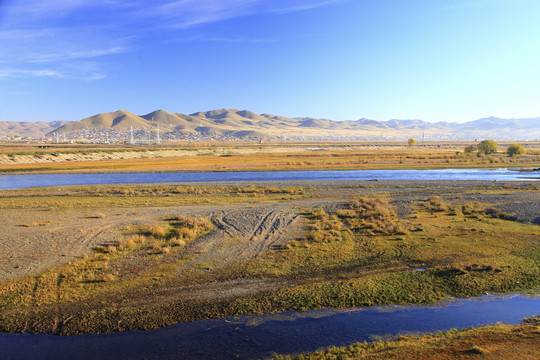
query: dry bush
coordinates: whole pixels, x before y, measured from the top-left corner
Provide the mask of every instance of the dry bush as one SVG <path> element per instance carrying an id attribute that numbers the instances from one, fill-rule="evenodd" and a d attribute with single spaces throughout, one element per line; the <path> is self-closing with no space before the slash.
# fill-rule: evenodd
<path id="1" fill-rule="evenodd" d="M 463 214 L 468 215 L 483 213 L 485 209 L 485 206 L 478 202 L 470 202 L 462 205 L 461 210 Z"/>
<path id="2" fill-rule="evenodd" d="M 308 240 L 312 242 L 323 242 L 324 238 L 324 232 L 320 229 L 314 229 L 310 231 L 307 236 Z"/>
<path id="3" fill-rule="evenodd" d="M 185 227 L 180 227 L 182 228 L 177 228 L 172 231 L 174 232 L 176 237 L 182 240 L 188 239 L 189 240 L 193 239 L 196 235 L 197 234 L 195 230 Z"/>
<path id="4" fill-rule="evenodd" d="M 431 210 L 432 211 L 440 212 L 449 211 L 452 207 L 448 204 L 447 204 L 445 200 L 438 196 L 430 196 L 426 201 L 425 205 L 427 209 Z"/>
<path id="5" fill-rule="evenodd" d="M 137 243 L 136 242 L 133 238 L 133 236 L 129 238 L 121 240 L 118 245 L 121 250 L 123 250 L 133 248 L 135 247 Z"/>
<path id="6" fill-rule="evenodd" d="M 146 242 L 147 238 L 146 236 L 138 234 L 134 234 L 136 235 L 132 235 L 129 239 L 131 240 L 136 244 L 141 244 Z"/>
<path id="7" fill-rule="evenodd" d="M 185 240 L 174 237 L 171 239 L 170 240 L 170 245 L 173 246 L 178 246 L 182 247 L 186 245 L 186 241 Z"/>
<path id="8" fill-rule="evenodd" d="M 400 222 L 394 207 L 390 205 L 390 200 L 385 198 L 362 198 L 353 202 L 350 209 L 341 210 L 338 214 L 345 218 L 349 226 L 353 229 L 363 229 L 368 230 L 368 233 L 397 234 L 403 235 L 410 231 Z"/>
<path id="9" fill-rule="evenodd" d="M 338 216 L 328 214 L 322 209 L 314 209 L 310 216 L 313 222 L 310 228 L 311 228 L 307 236 L 307 240 L 311 242 L 325 242 L 327 243 L 344 240 L 350 237 L 350 230 L 345 228 Z"/>
<path id="10" fill-rule="evenodd" d="M 162 241 L 156 238 L 149 238 L 147 242 L 148 247 L 154 249 L 161 249 L 162 245 Z"/>
<path id="11" fill-rule="evenodd" d="M 166 235 L 166 230 L 163 226 L 157 225 L 153 225 L 149 230 L 149 234 L 154 237 L 157 238 L 164 238 Z"/>
<path id="12" fill-rule="evenodd" d="M 318 220 L 327 220 L 329 217 L 329 215 L 324 209 L 320 208 L 316 208 L 318 209 L 314 209 L 311 213 L 311 218 Z"/>

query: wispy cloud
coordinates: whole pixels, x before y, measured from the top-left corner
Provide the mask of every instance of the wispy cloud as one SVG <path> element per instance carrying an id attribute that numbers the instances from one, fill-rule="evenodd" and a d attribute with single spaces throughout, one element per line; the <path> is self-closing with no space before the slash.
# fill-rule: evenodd
<path id="1" fill-rule="evenodd" d="M 257 14 L 286 13 L 304 11 L 348 0 L 326 0 L 322 1 L 306 0 L 289 0 L 285 1 L 265 0 L 177 0 L 175 1 L 168 1 L 156 7 L 140 9 L 131 14 L 138 16 L 159 18 L 161 23 L 171 27 L 185 29 L 203 25 Z"/>
<path id="2" fill-rule="evenodd" d="M 281 14 L 308 10 L 348 0 L 166 0 L 149 2 L 145 0 L 27 0 L 7 2 L 2 8 L 3 16 L 0 31 L 0 63 L 12 69 L 0 71 L 0 78 L 25 77 L 77 78 L 98 80 L 106 77 L 107 57 L 129 52 L 138 47 L 138 38 L 148 36 L 161 28 L 176 33 L 174 39 L 181 38 L 182 31 L 222 21 L 259 14 Z M 216 36 L 202 36 L 197 41 L 236 42 L 241 43 L 274 42 L 278 40 L 253 39 L 238 37 Z M 92 59 L 94 69 L 89 73 L 81 63 Z M 48 63 L 48 70 L 35 70 L 31 64 Z M 84 72 L 76 77 L 75 70 L 65 71 L 66 68 L 80 69 Z M 186 34 L 186 39 L 190 42 L 190 37 Z"/>
<path id="3" fill-rule="evenodd" d="M 115 48 L 103 49 L 93 49 L 78 51 L 65 51 L 57 53 L 48 53 L 38 54 L 29 58 L 28 61 L 37 63 L 42 62 L 55 62 L 61 60 L 81 59 L 85 59 L 117 54 L 123 53 L 127 51 L 127 48 L 123 47 L 113 47 Z"/>
<path id="4" fill-rule="evenodd" d="M 62 78 L 65 76 L 57 70 L 47 69 L 32 70 L 24 69 L 0 69 L 0 78 L 11 78 L 26 77 L 30 76 L 35 77 L 45 77 Z"/>

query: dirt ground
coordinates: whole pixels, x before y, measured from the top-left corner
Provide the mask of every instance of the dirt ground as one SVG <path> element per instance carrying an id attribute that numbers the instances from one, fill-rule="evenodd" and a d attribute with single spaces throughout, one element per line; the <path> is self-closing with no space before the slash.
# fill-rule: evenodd
<path id="1" fill-rule="evenodd" d="M 326 182 L 322 181 L 313 186 L 313 182 L 265 182 L 261 185 L 282 186 L 312 186 L 313 199 L 242 205 L 223 205 L 160 207 L 109 208 L 71 210 L 51 209 L 0 209 L 2 224 L 0 228 L 0 281 L 36 274 L 52 266 L 65 264 L 82 256 L 94 247 L 122 238 L 124 229 L 130 226 L 156 224 L 171 215 L 184 215 L 210 218 L 215 226 L 213 231 L 190 244 L 186 251 L 196 256 L 185 264 L 186 268 L 199 264 L 211 263 L 214 268 L 229 265 L 235 262 L 254 259 L 267 250 L 284 246 L 290 241 L 304 235 L 307 231 L 301 210 L 319 207 L 331 211 L 341 207 L 353 198 L 359 196 L 384 196 L 392 198 L 401 216 L 406 215 L 411 205 L 432 195 L 485 202 L 495 206 L 507 213 L 515 215 L 520 221 L 538 223 L 540 216 L 540 193 L 528 191 L 505 193 L 503 184 L 498 184 L 499 190 L 494 195 L 477 189 L 493 185 L 488 182 L 404 182 L 390 181 L 370 182 L 354 181 Z M 223 287 L 227 292 L 236 287 L 235 292 L 249 291 L 252 286 L 241 283 Z M 193 289 L 192 297 L 205 296 Z M 257 285 L 264 287 L 264 281 Z M 513 183 L 514 188 L 521 185 Z M 531 185 L 523 182 L 524 187 Z"/>

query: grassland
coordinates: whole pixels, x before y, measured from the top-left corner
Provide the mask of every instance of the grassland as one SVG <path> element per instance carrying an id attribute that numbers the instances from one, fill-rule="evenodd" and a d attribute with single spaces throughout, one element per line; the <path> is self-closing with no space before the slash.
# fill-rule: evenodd
<path id="1" fill-rule="evenodd" d="M 439 187 L 391 185 L 307 187 L 295 186 L 99 186 L 62 188 L 59 196 L 54 188 L 4 192 L 1 211 L 10 212 L 22 209 L 36 212 L 42 217 L 33 221 L 40 224 L 65 212 L 88 212 L 72 222 L 104 222 L 117 229 L 119 236 L 99 243 L 83 256 L 34 274 L 0 283 L 0 330 L 6 332 L 54 333 L 64 335 L 154 328 L 199 319 L 326 307 L 343 307 L 382 304 L 434 303 L 452 296 L 468 297 L 488 292 L 535 291 L 540 285 L 540 232 L 537 226 L 520 220 L 519 216 L 504 213 L 491 205 L 489 199 L 506 198 L 495 194 L 503 192 L 534 204 L 535 184 L 493 184 L 452 188 L 451 182 Z M 137 216 L 137 221 L 115 220 L 113 211 L 123 205 Z M 37 232 L 46 238 L 48 226 L 20 227 L 32 221 L 11 220 L 23 231 Z M 474 190 L 472 194 L 462 194 L 464 189 Z"/>
<path id="2" fill-rule="evenodd" d="M 163 148 L 130 148 L 82 149 L 60 148 L 53 150 L 20 149 L 20 151 L 0 151 L 1 172 L 6 173 L 64 171 L 67 172 L 90 172 L 187 171 L 265 171 L 288 170 L 345 170 L 368 169 L 417 169 L 487 167 L 540 167 L 540 146 L 531 146 L 523 156 L 511 157 L 502 152 L 486 156 L 478 156 L 474 153 L 468 154 L 463 152 L 463 144 L 448 144 L 444 147 L 430 146 L 409 147 L 399 144 L 390 146 L 347 144 L 311 144 L 297 145 L 291 144 L 251 146 L 216 144 L 206 144 L 195 147 Z"/>
<path id="3" fill-rule="evenodd" d="M 214 186 L 210 185 L 202 186 L 176 185 L 135 185 L 93 186 L 82 186 L 64 187 L 60 189 L 56 187 L 4 191 L 0 192 L 0 209 L 86 209 L 115 208 L 149 206 L 157 207 L 164 206 L 199 205 L 219 204 L 223 205 L 281 201 L 299 199 L 306 197 L 306 192 L 309 188 L 291 186 L 285 187 L 257 186 L 253 185 L 241 186 Z"/>
<path id="4" fill-rule="evenodd" d="M 469 359 L 528 359 L 532 360 L 540 358 L 540 349 L 538 345 L 540 341 L 540 327 L 533 325 L 511 326 L 506 324 L 459 331 L 455 330 L 418 337 L 412 336 L 402 336 L 396 340 L 386 341 L 379 341 L 371 343 L 359 343 L 347 347 L 333 348 L 309 354 L 304 354 L 275 357 L 280 360 L 291 359 L 301 360 L 332 359 L 403 359 L 434 360 Z"/>

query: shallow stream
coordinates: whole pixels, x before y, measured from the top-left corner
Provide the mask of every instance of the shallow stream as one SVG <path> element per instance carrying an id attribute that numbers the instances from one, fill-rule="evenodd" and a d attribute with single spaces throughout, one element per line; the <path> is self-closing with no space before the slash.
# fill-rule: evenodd
<path id="1" fill-rule="evenodd" d="M 332 346 L 339 346 L 403 334 L 442 331 L 454 328 L 458 329 L 500 322 L 517 325 L 521 319 L 540 313 L 540 296 L 510 295 L 486 295 L 478 298 L 456 300 L 432 306 L 381 306 L 365 308 L 315 310 L 304 312 L 289 312 L 272 315 L 211 320 L 182 324 L 150 331 L 61 337 L 49 335 L 0 334 L 0 359 L 93 359 L 255 359 L 267 358 L 274 353 L 291 353 L 304 352 Z"/>

